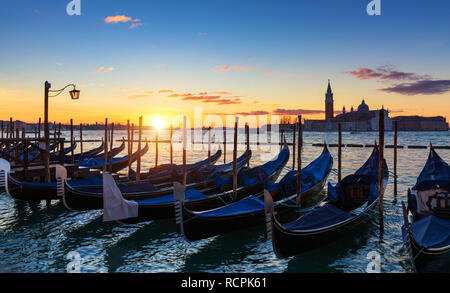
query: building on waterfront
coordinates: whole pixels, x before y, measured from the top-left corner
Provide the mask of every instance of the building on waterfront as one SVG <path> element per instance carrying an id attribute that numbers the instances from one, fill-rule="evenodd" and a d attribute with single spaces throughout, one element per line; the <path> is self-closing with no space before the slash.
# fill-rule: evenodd
<path id="1" fill-rule="evenodd" d="M 334 96 L 331 87 L 330 81 L 328 81 L 328 87 L 325 96 L 325 120 L 304 120 L 304 131 L 338 131 L 338 125 L 340 122 L 343 131 L 378 131 L 380 110 L 370 110 L 364 99 L 355 112 L 353 105 L 348 113 L 344 105 L 341 114 L 334 116 Z M 393 130 L 393 124 L 392 120 L 389 116 L 389 110 L 383 110 L 384 118 L 385 130 L 389 131 Z"/>
<path id="2" fill-rule="evenodd" d="M 432 117 L 410 116 L 399 116 L 392 118 L 394 121 L 398 121 L 398 130 L 401 131 L 449 131 L 449 125 L 446 121 L 446 118 L 441 116 Z"/>

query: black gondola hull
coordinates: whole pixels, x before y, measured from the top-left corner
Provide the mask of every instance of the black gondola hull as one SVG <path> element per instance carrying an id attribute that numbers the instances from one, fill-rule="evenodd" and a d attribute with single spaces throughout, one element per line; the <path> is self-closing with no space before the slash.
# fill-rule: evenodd
<path id="1" fill-rule="evenodd" d="M 295 232 L 286 230 L 279 222 L 274 219 L 272 222 L 272 243 L 275 254 L 280 258 L 286 258 L 325 246 L 344 237 L 361 225 L 367 224 L 372 219 L 366 214 L 362 214 L 346 222 L 326 230 L 320 230 L 316 232 Z M 375 209 L 378 205 L 378 201 L 376 201 L 371 205 L 371 209 Z"/>
<path id="2" fill-rule="evenodd" d="M 265 223 L 265 214 L 264 210 L 257 211 L 228 216 L 212 217 L 199 217 L 197 216 L 183 204 L 182 207 L 183 234 L 186 240 L 190 241 L 194 241 L 228 233 L 253 226 L 261 225 Z M 328 173 L 327 176 L 319 183 L 306 192 L 302 194 L 302 198 L 307 201 L 321 192 L 328 177 Z M 294 215 L 297 208 L 280 204 L 275 207 L 278 217 L 292 212 Z M 260 194 L 258 197 L 262 197 Z"/>

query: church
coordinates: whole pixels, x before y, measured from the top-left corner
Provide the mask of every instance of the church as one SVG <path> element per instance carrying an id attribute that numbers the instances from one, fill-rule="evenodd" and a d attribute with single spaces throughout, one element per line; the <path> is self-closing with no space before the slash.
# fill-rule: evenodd
<path id="1" fill-rule="evenodd" d="M 343 131 L 378 131 L 379 119 L 380 110 L 370 110 L 364 99 L 355 111 L 353 105 L 348 113 L 344 105 L 342 113 L 335 116 L 334 107 L 334 96 L 331 87 L 330 81 L 329 79 L 327 91 L 325 95 L 325 120 L 304 120 L 304 131 L 338 131 L 338 124 L 340 123 Z M 389 116 L 389 111 L 383 109 L 385 130 L 388 131 L 393 131 L 393 124 L 392 120 Z"/>

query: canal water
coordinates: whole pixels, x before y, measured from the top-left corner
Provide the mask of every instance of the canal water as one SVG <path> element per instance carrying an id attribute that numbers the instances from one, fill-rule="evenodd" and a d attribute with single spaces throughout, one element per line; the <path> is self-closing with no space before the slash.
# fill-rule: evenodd
<path id="1" fill-rule="evenodd" d="M 179 229 L 172 220 L 156 221 L 132 225 L 102 222 L 102 211 L 70 212 L 56 200 L 49 207 L 44 203 L 32 205 L 24 202 L 16 202 L 4 193 L 0 195 L 0 272 L 65 272 L 71 256 L 78 255 L 81 259 L 81 272 L 281 272 L 295 273 L 302 272 L 365 272 L 370 262 L 368 256 L 375 253 L 380 255 L 382 272 L 411 272 L 412 268 L 407 259 L 407 252 L 402 244 L 401 235 L 402 215 L 401 202 L 405 201 L 408 188 L 413 186 L 428 157 L 429 149 L 407 149 L 398 149 L 398 196 L 393 195 L 393 177 L 391 177 L 384 196 L 385 216 L 385 236 L 380 240 L 377 224 L 372 223 L 348 235 L 343 239 L 317 250 L 283 260 L 277 259 L 272 249 L 271 242 L 266 241 L 264 226 L 250 228 L 192 243 L 187 242 L 179 235 Z M 450 146 L 450 132 L 399 132 L 399 145 L 421 145 Z M 337 143 L 337 134 L 306 132 L 304 138 L 303 162 L 307 164 L 321 153 L 322 148 L 311 146 L 315 143 Z M 343 177 L 352 173 L 362 165 L 371 153 L 372 148 L 343 148 Z M 375 132 L 343 133 L 343 143 L 373 144 L 377 137 Z M 265 162 L 271 155 L 266 147 L 254 145 L 251 165 L 256 166 Z M 207 144 L 201 149 L 188 151 L 188 163 L 204 159 L 207 155 Z M 150 144 L 150 150 L 143 158 L 143 170 L 153 166 L 155 157 L 155 144 Z M 159 164 L 169 162 L 169 144 L 159 144 Z M 100 139 L 103 131 L 85 131 L 83 139 Z M 386 149 L 385 154 L 390 170 L 393 170 L 393 149 Z M 443 159 L 450 163 L 450 149 L 437 151 Z M 334 168 L 337 168 L 337 148 L 330 148 L 334 161 Z M 280 177 L 292 169 L 292 146 L 291 158 Z M 386 133 L 386 145 L 393 144 L 393 133 Z M 84 150 L 99 146 L 98 142 L 84 144 Z M 181 152 L 174 152 L 174 162 L 181 163 Z M 232 159 L 231 144 L 227 149 L 227 162 Z M 145 131 L 143 137 L 153 139 L 153 131 Z M 115 138 L 126 136 L 126 132 L 116 131 Z M 160 133 L 160 139 L 168 139 L 168 133 Z M 336 183 L 336 176 L 332 173 L 328 180 Z M 292 142 L 292 135 L 286 134 L 287 141 Z M 243 144 L 239 153 L 246 148 Z M 230 132 L 229 143 L 233 139 Z M 272 152 L 279 150 L 277 145 Z M 218 163 L 224 163 L 222 157 Z M 246 141 L 242 134 L 241 141 Z"/>

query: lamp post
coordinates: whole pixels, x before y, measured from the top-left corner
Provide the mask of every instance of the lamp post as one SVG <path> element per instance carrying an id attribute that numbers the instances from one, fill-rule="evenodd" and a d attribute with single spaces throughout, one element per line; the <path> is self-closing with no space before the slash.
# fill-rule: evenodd
<path id="1" fill-rule="evenodd" d="M 45 178 L 46 182 L 50 182 L 50 165 L 49 144 L 50 136 L 49 132 L 48 115 L 48 98 L 51 97 L 55 97 L 62 93 L 65 89 L 71 86 L 73 87 L 73 90 L 69 92 L 72 100 L 78 100 L 79 98 L 80 91 L 76 90 L 76 86 L 74 84 L 70 84 L 61 89 L 57 90 L 51 90 L 51 85 L 47 80 L 45 83 L 44 117 L 44 125 L 45 147 L 44 161 L 45 169 Z M 55 93 L 54 95 L 50 96 L 49 93 Z M 64 150 L 62 149 L 59 151 L 61 152 Z"/>

